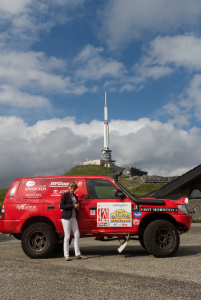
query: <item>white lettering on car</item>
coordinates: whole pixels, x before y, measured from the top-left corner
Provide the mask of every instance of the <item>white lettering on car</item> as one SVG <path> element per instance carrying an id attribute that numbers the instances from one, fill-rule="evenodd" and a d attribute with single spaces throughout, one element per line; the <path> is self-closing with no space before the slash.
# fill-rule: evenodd
<path id="1" fill-rule="evenodd" d="M 38 208 L 37 206 L 31 206 L 28 204 L 20 204 L 22 205 L 18 205 L 17 204 L 16 209 L 21 210 L 34 210 Z"/>

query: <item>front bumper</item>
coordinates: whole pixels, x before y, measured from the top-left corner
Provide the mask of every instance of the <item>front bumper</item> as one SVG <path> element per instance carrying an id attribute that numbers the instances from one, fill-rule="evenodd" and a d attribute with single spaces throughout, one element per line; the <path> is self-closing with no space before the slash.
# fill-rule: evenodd
<path id="1" fill-rule="evenodd" d="M 192 220 L 192 216 L 188 215 L 180 214 L 182 215 L 174 215 L 175 220 L 179 223 L 182 224 L 189 230 L 191 226 Z"/>

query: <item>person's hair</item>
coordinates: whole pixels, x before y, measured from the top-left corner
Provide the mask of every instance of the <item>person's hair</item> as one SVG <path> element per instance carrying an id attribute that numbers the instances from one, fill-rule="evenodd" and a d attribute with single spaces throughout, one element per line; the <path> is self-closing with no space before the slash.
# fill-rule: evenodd
<path id="1" fill-rule="evenodd" d="M 76 190 L 78 187 L 77 182 L 73 181 L 71 183 L 70 181 L 69 187 L 73 185 L 76 185 Z"/>

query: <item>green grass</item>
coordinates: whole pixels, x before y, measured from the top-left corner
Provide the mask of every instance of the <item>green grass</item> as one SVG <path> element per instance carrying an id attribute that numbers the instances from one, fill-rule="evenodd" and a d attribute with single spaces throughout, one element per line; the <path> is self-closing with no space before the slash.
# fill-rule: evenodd
<path id="1" fill-rule="evenodd" d="M 159 190 L 163 185 L 164 187 L 164 184 L 158 183 L 156 184 L 142 184 L 132 188 L 132 189 L 128 190 L 132 193 L 138 196 L 141 196 L 156 190 Z"/>
<path id="2" fill-rule="evenodd" d="M 0 211 L 1 213 L 1 209 L 3 202 L 8 190 L 8 188 L 4 188 L 0 189 Z"/>
<path id="3" fill-rule="evenodd" d="M 121 184 L 133 194 L 135 194 L 137 196 L 141 196 L 146 194 L 152 191 L 158 190 L 165 185 L 160 183 L 154 184 L 140 184 L 142 185 L 137 184 L 137 185 L 132 181 L 128 181 L 122 178 L 120 178 L 119 181 Z"/>
<path id="4" fill-rule="evenodd" d="M 192 220 L 192 223 L 201 223 L 201 220 Z"/>
<path id="5" fill-rule="evenodd" d="M 103 166 L 93 165 L 85 165 L 87 166 L 80 165 L 82 166 L 77 166 L 73 168 L 64 174 L 62 175 L 97 175 L 104 176 L 113 177 L 113 172 L 112 172 L 107 168 Z"/>

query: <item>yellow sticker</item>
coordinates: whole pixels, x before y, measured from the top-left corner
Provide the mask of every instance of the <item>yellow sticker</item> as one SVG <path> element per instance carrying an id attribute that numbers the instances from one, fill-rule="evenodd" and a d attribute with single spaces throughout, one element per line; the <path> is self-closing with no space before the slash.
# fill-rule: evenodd
<path id="1" fill-rule="evenodd" d="M 126 211 L 122 209 L 119 209 L 117 210 L 113 213 L 110 214 L 111 222 L 131 222 L 131 214 Z"/>

